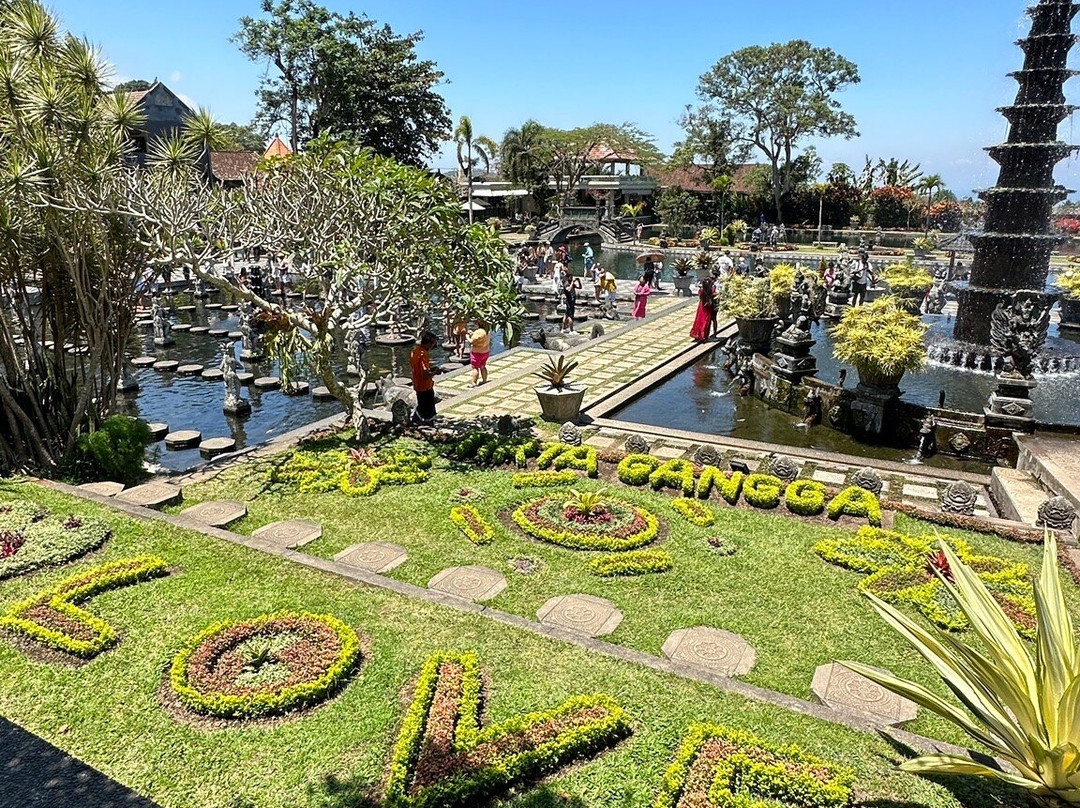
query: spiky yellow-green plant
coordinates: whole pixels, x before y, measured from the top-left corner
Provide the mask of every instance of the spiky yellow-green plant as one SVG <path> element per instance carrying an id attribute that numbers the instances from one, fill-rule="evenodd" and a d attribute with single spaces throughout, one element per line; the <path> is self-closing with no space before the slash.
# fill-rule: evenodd
<path id="1" fill-rule="evenodd" d="M 930 273 L 910 261 L 889 265 L 882 274 L 882 278 L 888 282 L 892 291 L 899 295 L 925 294 L 933 286 L 934 278 Z"/>
<path id="2" fill-rule="evenodd" d="M 732 276 L 723 283 L 720 297 L 723 308 L 732 317 L 743 319 L 767 318 L 776 316 L 775 299 L 772 297 L 769 278 L 750 278 L 742 276 Z"/>
<path id="3" fill-rule="evenodd" d="M 779 299 L 789 297 L 796 282 L 798 275 L 796 268 L 792 264 L 782 263 L 773 267 L 769 272 L 769 276 L 770 292 L 774 298 Z"/>
<path id="4" fill-rule="evenodd" d="M 604 490 L 594 492 L 586 491 L 580 491 L 575 489 L 570 491 L 563 507 L 570 509 L 584 516 L 590 516 L 600 511 L 603 507 L 604 495 Z"/>
<path id="5" fill-rule="evenodd" d="M 904 372 L 922 369 L 926 355 L 925 336 L 927 328 L 918 317 L 910 313 L 893 297 L 884 297 L 866 305 L 850 308 L 831 332 L 835 356 L 841 361 L 855 366 L 865 378 L 889 378 L 901 376 Z"/>
<path id="6" fill-rule="evenodd" d="M 936 573 L 968 619 L 976 639 L 971 645 L 940 629 L 925 630 L 917 622 L 871 594 L 866 594 L 876 611 L 932 665 L 963 707 L 941 698 L 921 685 L 908 682 L 863 664 L 844 662 L 847 667 L 954 723 L 991 753 L 1015 767 L 1015 772 L 1000 770 L 968 758 L 944 754 L 927 755 L 905 762 L 900 769 L 920 774 L 971 775 L 1001 780 L 1028 791 L 1037 798 L 1080 806 L 1080 650 L 1060 584 L 1055 537 L 1047 534 L 1042 568 L 1034 588 L 1037 628 L 1034 646 L 1023 642 L 1011 620 L 973 570 L 963 563 L 945 542 L 941 543 L 954 581 Z"/>

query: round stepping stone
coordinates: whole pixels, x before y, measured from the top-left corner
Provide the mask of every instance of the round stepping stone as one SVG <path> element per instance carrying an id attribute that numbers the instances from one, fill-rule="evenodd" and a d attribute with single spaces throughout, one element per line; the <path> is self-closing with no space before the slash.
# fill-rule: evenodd
<path id="1" fill-rule="evenodd" d="M 410 377 L 395 377 L 392 381 L 393 385 L 399 387 L 412 387 L 412 381 Z"/>
<path id="2" fill-rule="evenodd" d="M 295 382 L 285 386 L 282 389 L 284 394 L 288 396 L 302 396 L 310 394 L 310 384 L 307 382 L 300 381 L 302 382 Z"/>
<path id="3" fill-rule="evenodd" d="M 739 676 L 750 672 L 756 663 L 756 652 L 740 635 L 708 627 L 697 627 L 673 631 L 662 647 L 662 652 L 668 659 L 715 672 L 725 676 Z"/>
<path id="4" fill-rule="evenodd" d="M 222 308 L 222 304 L 218 303 L 207 303 L 204 307 L 208 310 L 219 310 Z"/>
<path id="5" fill-rule="evenodd" d="M 233 438 L 221 437 L 204 440 L 199 445 L 200 454 L 204 457 L 208 459 L 220 454 L 234 451 L 236 447 L 236 442 Z"/>
<path id="6" fill-rule="evenodd" d="M 220 307 L 220 309 L 225 312 L 233 312 L 238 310 L 239 306 L 235 304 L 225 304 Z"/>
<path id="7" fill-rule="evenodd" d="M 273 390 L 281 387 L 281 378 L 269 376 L 256 378 L 253 383 L 257 389 L 268 390 Z"/>
<path id="8" fill-rule="evenodd" d="M 237 372 L 237 379 L 241 385 L 248 385 L 252 384 L 256 377 L 253 373 L 247 372 Z"/>
<path id="9" fill-rule="evenodd" d="M 243 332 L 239 331 L 231 331 L 227 333 L 230 339 L 235 341 L 240 340 L 244 337 Z"/>
<path id="10" fill-rule="evenodd" d="M 188 312 L 195 311 L 196 307 L 195 305 L 186 305 L 178 307 L 178 311 L 184 312 Z"/>
<path id="11" fill-rule="evenodd" d="M 172 326 L 171 330 L 176 333 L 189 332 L 192 328 L 191 324 L 182 323 L 178 323 Z"/>
<path id="12" fill-rule="evenodd" d="M 145 319 L 137 321 L 136 325 L 141 328 L 153 328 L 154 324 L 154 320 L 150 319 Z"/>
<path id="13" fill-rule="evenodd" d="M 123 483 L 105 481 L 78 485 L 79 489 L 102 496 L 113 497 L 123 491 L 125 487 Z"/>
<path id="14" fill-rule="evenodd" d="M 430 580 L 428 585 L 430 589 L 475 602 L 492 599 L 508 586 L 505 577 L 499 572 L 481 566 L 450 567 L 440 572 Z"/>
<path id="15" fill-rule="evenodd" d="M 318 386 L 311 391 L 312 397 L 317 400 L 333 400 L 335 397 L 326 386 Z"/>
<path id="16" fill-rule="evenodd" d="M 140 356 L 132 359 L 131 362 L 134 367 L 146 367 L 154 365 L 158 361 L 157 357 L 151 356 Z"/>
<path id="17" fill-rule="evenodd" d="M 201 374 L 204 369 L 204 365 L 194 364 L 186 364 L 178 367 L 176 371 L 180 376 L 193 376 Z"/>
<path id="18" fill-rule="evenodd" d="M 192 326 L 189 333 L 194 334 L 206 334 L 210 330 L 209 326 Z"/>
<path id="19" fill-rule="evenodd" d="M 177 504 L 182 500 L 182 490 L 179 486 L 162 482 L 152 482 L 126 489 L 115 496 L 116 500 L 139 506 L 157 509 L 170 505 Z"/>
<path id="20" fill-rule="evenodd" d="M 538 321 L 540 318 L 540 313 L 534 312 L 527 312 L 523 315 L 523 319 L 529 321 Z"/>
<path id="21" fill-rule="evenodd" d="M 174 360 L 162 360 L 157 362 L 152 366 L 155 371 L 162 372 L 171 372 L 176 371 L 179 366 L 179 362 Z"/>
<path id="22" fill-rule="evenodd" d="M 411 336 L 382 334 L 375 337 L 376 344 L 387 346 L 400 346 L 411 345 L 415 343 L 415 337 Z"/>
<path id="23" fill-rule="evenodd" d="M 214 337 L 218 337 L 227 336 L 229 332 L 227 329 L 217 328 L 209 328 L 207 332 L 209 336 Z"/>
<path id="24" fill-rule="evenodd" d="M 290 520 L 272 523 L 258 529 L 251 534 L 251 538 L 273 544 L 279 547 L 294 548 L 301 546 L 317 539 L 322 536 L 322 527 L 317 523 L 307 520 Z"/>
<path id="25" fill-rule="evenodd" d="M 452 350 L 456 348 L 456 343 L 450 341 L 446 341 L 442 343 L 442 348 L 446 350 Z"/>
<path id="26" fill-rule="evenodd" d="M 200 442 L 202 437 L 200 432 L 195 430 L 179 430 L 170 433 L 165 436 L 165 443 L 167 448 L 177 450 L 191 448 L 197 446 Z"/>
<path id="27" fill-rule="evenodd" d="M 611 601 L 589 595 L 573 594 L 553 598 L 546 602 L 537 612 L 537 618 L 542 623 L 563 628 L 592 637 L 604 636 L 613 633 L 623 619 L 623 615 Z"/>
<path id="28" fill-rule="evenodd" d="M 169 431 L 169 426 L 165 423 L 156 422 L 154 423 L 148 423 L 148 427 L 154 440 L 159 441 L 163 439 Z"/>
<path id="29" fill-rule="evenodd" d="M 851 711 L 866 714 L 888 725 L 904 724 L 917 718 L 917 705 L 913 702 L 887 690 L 871 680 L 837 663 L 820 666 L 815 670 L 811 686 L 812 693 L 823 704 L 831 708 L 843 711 Z"/>
<path id="30" fill-rule="evenodd" d="M 373 542 L 354 545 L 333 556 L 335 561 L 379 574 L 389 572 L 404 563 L 407 559 L 407 552 L 404 548 L 394 544 L 383 542 Z"/>
<path id="31" fill-rule="evenodd" d="M 215 368 L 211 368 L 202 371 L 201 376 L 202 379 L 210 381 L 222 381 L 224 374 L 220 369 Z"/>
<path id="32" fill-rule="evenodd" d="M 212 501 L 198 504 L 182 511 L 181 515 L 213 527 L 224 527 L 230 523 L 245 516 L 247 512 L 246 506 L 241 503 L 233 501 Z"/>

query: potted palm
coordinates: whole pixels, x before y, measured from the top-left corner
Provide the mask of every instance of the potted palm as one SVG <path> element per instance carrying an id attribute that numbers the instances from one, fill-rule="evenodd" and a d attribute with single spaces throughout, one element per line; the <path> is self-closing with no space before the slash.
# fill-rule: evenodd
<path id="1" fill-rule="evenodd" d="M 915 258 L 925 258 L 927 254 L 936 248 L 934 240 L 928 237 L 919 237 L 913 240 L 912 245 L 914 252 Z"/>
<path id="2" fill-rule="evenodd" d="M 1063 293 L 1060 299 L 1060 307 L 1061 317 L 1060 328 L 1076 330 L 1080 330 L 1080 270 L 1072 269 L 1058 275 L 1056 279 L 1057 285 L 1061 288 Z"/>
<path id="3" fill-rule="evenodd" d="M 926 294 L 933 287 L 934 279 L 929 272 L 915 265 L 913 261 L 909 260 L 904 262 L 891 265 L 883 271 L 881 278 L 888 283 L 891 293 L 904 300 L 911 302 L 921 302 Z"/>
<path id="4" fill-rule="evenodd" d="M 886 296 L 866 305 L 848 309 L 831 333 L 835 358 L 856 367 L 861 385 L 883 393 L 896 395 L 900 381 L 906 372 L 922 369 L 926 356 L 925 336 L 927 328 L 918 317 L 909 312 L 895 297 Z"/>
<path id="5" fill-rule="evenodd" d="M 562 424 L 568 422 L 576 422 L 579 417 L 583 398 L 587 388 L 569 381 L 568 376 L 579 364 L 575 361 L 567 361 L 565 356 L 560 355 L 557 360 L 553 357 L 549 357 L 547 364 L 533 374 L 546 383 L 534 388 L 542 410 L 542 418 L 547 421 Z"/>
<path id="6" fill-rule="evenodd" d="M 742 276 L 732 276 L 724 282 L 720 296 L 721 305 L 728 314 L 735 318 L 740 337 L 757 352 L 767 352 L 770 346 L 777 319 L 774 299 L 771 294 L 769 278 L 749 278 Z"/>
<path id="7" fill-rule="evenodd" d="M 691 286 L 694 280 L 690 275 L 693 265 L 689 258 L 683 257 L 678 259 L 673 263 L 674 275 L 674 284 L 679 295 L 682 296 L 690 296 L 690 292 Z"/>

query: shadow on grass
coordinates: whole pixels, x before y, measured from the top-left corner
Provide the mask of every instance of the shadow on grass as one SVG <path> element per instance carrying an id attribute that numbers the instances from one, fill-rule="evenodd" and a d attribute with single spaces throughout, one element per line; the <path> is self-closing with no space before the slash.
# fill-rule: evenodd
<path id="1" fill-rule="evenodd" d="M 360 777 L 342 779 L 331 775 L 324 778 L 318 787 L 311 787 L 309 791 L 319 808 L 385 808 L 385 804 L 381 797 L 379 784 Z M 579 797 L 568 795 L 549 785 L 541 785 L 521 795 L 513 802 L 515 808 L 587 808 L 586 803 Z M 470 804 L 479 807 L 496 803 L 502 795 L 495 795 L 488 799 L 480 799 Z M 246 805 L 235 805 L 230 808 L 250 808 Z"/>

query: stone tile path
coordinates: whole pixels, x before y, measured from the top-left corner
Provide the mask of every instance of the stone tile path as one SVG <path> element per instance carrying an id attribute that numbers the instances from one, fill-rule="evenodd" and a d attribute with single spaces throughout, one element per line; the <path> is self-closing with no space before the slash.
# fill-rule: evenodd
<path id="1" fill-rule="evenodd" d="M 613 633 L 623 619 L 623 615 L 612 602 L 605 599 L 583 594 L 575 594 L 552 598 L 537 611 L 537 619 L 543 624 L 556 626 L 592 637 L 604 636 Z"/>
<path id="2" fill-rule="evenodd" d="M 756 652 L 740 635 L 709 627 L 697 627 L 675 630 L 663 644 L 662 653 L 669 659 L 713 671 L 725 676 L 738 676 L 748 674 L 756 663 Z"/>
<path id="3" fill-rule="evenodd" d="M 888 725 L 902 724 L 916 719 L 918 707 L 915 703 L 885 689 L 876 683 L 838 663 L 818 666 L 815 671 L 811 687 L 812 694 L 823 704 L 834 709 L 846 709 L 868 714 Z"/>
<path id="4" fill-rule="evenodd" d="M 458 597 L 469 601 L 480 602 L 492 599 L 506 588 L 508 582 L 501 573 L 481 566 L 450 567 L 440 572 L 429 581 L 429 589 Z"/>
<path id="5" fill-rule="evenodd" d="M 260 540 L 291 549 L 302 546 L 321 537 L 323 528 L 317 523 L 307 520 L 290 520 L 272 523 L 258 529 L 251 534 L 253 539 Z"/>
<path id="6" fill-rule="evenodd" d="M 407 553 L 405 548 L 394 544 L 383 542 L 373 542 L 353 545 L 335 555 L 333 560 L 379 574 L 383 574 L 396 568 L 407 560 Z"/>
<path id="7" fill-rule="evenodd" d="M 211 501 L 198 504 L 181 511 L 181 515 L 213 527 L 223 527 L 247 515 L 247 507 L 238 501 Z"/>
<path id="8" fill-rule="evenodd" d="M 98 482 L 94 483 L 87 483 L 79 486 L 80 489 L 103 496 L 115 496 L 124 490 L 125 487 L 123 483 L 113 482 Z"/>
<path id="9" fill-rule="evenodd" d="M 167 483 L 155 481 L 127 489 L 114 496 L 117 500 L 139 506 L 157 509 L 170 505 L 177 504 L 182 500 L 182 492 L 181 487 Z"/>

